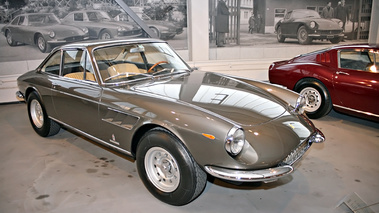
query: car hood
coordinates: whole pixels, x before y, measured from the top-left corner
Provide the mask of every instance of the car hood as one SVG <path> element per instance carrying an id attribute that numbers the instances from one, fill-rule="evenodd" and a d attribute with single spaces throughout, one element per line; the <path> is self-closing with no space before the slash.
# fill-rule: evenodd
<path id="1" fill-rule="evenodd" d="M 180 77 L 159 80 L 141 85 L 134 86 L 133 89 L 141 93 L 145 93 L 149 95 L 160 96 L 160 98 L 168 98 L 175 102 L 179 102 L 213 114 L 215 113 L 219 116 L 232 121 L 240 125 L 247 126 L 251 126 L 258 125 L 279 117 L 286 112 L 286 104 L 276 97 L 261 88 L 246 83 L 227 76 L 214 73 L 195 71 L 189 75 L 185 75 Z"/>
<path id="2" fill-rule="evenodd" d="M 303 19 L 303 22 L 308 22 L 315 21 L 318 25 L 318 29 L 321 30 L 341 30 L 341 28 L 337 22 L 329 19 L 319 18 L 313 18 L 311 19 Z"/>

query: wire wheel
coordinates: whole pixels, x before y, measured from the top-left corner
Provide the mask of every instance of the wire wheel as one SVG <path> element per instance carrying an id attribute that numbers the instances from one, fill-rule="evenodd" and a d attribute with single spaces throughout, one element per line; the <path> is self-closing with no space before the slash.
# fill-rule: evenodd
<path id="1" fill-rule="evenodd" d="M 147 151 L 144 162 L 146 170 L 147 175 L 152 184 L 160 190 L 167 193 L 175 191 L 179 185 L 180 181 L 180 172 L 178 164 L 174 158 L 169 152 L 162 148 L 158 147 L 153 147 Z"/>

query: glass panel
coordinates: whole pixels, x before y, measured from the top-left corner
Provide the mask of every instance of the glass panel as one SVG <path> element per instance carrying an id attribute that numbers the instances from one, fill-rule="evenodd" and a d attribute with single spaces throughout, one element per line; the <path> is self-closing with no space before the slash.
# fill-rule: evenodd
<path id="1" fill-rule="evenodd" d="M 373 64 L 373 62 L 370 57 L 368 52 L 366 51 L 361 52 L 361 51 L 348 50 L 346 51 L 341 51 L 340 54 L 340 67 L 342 68 L 356 70 L 368 71 Z"/>
<path id="2" fill-rule="evenodd" d="M 43 66 L 42 65 L 41 71 L 44 72 L 56 75 L 59 75 L 60 65 L 61 60 L 61 56 L 60 51 L 57 51 L 57 52 L 53 54 Z"/>

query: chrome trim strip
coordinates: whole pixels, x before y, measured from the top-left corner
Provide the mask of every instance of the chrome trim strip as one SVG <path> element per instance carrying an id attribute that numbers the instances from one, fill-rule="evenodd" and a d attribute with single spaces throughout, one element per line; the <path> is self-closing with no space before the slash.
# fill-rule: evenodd
<path id="1" fill-rule="evenodd" d="M 211 175 L 218 178 L 227 180 L 231 181 L 244 182 L 259 182 L 261 181 L 266 182 L 270 182 L 275 181 L 279 178 L 280 178 L 289 174 L 294 170 L 292 166 L 287 165 L 283 166 L 260 170 L 236 170 L 224 168 L 222 168 L 214 166 L 205 166 L 205 170 Z"/>
<path id="2" fill-rule="evenodd" d="M 334 104 L 333 106 L 343 109 L 351 111 L 358 113 L 363 114 L 370 116 L 378 117 L 379 119 L 379 115 L 373 113 L 367 112 L 362 111 L 346 107 Z"/>
<path id="3" fill-rule="evenodd" d="M 70 129 L 98 143 L 115 150 L 120 152 L 126 155 L 133 157 L 132 153 L 129 151 L 123 149 L 107 142 L 93 136 L 80 130 L 69 125 L 54 118 L 49 116 L 49 118 Z"/>

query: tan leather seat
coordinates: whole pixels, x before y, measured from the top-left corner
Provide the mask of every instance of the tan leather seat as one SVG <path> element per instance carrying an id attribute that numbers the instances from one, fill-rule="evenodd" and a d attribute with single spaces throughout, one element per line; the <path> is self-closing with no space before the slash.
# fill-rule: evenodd
<path id="1" fill-rule="evenodd" d="M 122 73 L 129 73 L 136 74 L 145 73 L 146 71 L 147 70 L 140 69 L 134 64 L 127 63 L 124 63 L 120 64 L 116 64 L 111 66 L 107 68 L 107 70 L 110 76 L 113 76 Z"/>
<path id="2" fill-rule="evenodd" d="M 70 73 L 63 76 L 65 77 L 72 78 L 80 80 L 83 80 L 84 74 L 84 72 L 76 72 L 74 73 Z M 95 78 L 93 74 L 89 72 L 86 72 L 86 80 L 93 81 L 95 81 Z"/>

